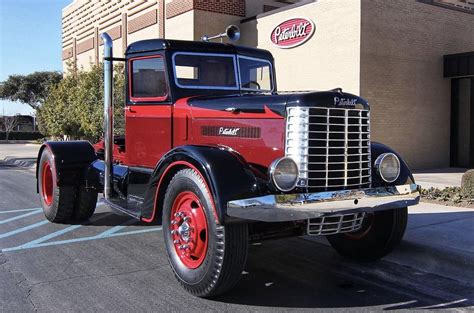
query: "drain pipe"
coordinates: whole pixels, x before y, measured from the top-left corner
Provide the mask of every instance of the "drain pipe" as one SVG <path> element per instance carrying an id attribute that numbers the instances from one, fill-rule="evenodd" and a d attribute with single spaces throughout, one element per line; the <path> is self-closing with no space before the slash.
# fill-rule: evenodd
<path id="1" fill-rule="evenodd" d="M 112 171 L 113 163 L 113 142 L 114 138 L 113 129 L 114 125 L 113 116 L 114 109 L 113 100 L 113 43 L 111 37 L 106 33 L 102 33 L 101 37 L 104 43 L 104 56 L 103 60 L 104 66 L 104 150 L 105 154 L 104 167 L 104 198 L 109 201 L 112 191 L 112 187 L 113 175 Z"/>

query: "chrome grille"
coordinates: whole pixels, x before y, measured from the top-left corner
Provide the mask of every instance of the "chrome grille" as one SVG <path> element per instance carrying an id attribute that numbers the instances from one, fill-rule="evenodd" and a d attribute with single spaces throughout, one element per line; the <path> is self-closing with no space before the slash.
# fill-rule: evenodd
<path id="1" fill-rule="evenodd" d="M 365 216 L 365 212 L 359 212 L 361 213 L 356 213 L 340 215 L 334 215 L 321 217 L 317 218 L 309 219 L 307 225 L 307 235 L 331 235 L 340 233 L 344 233 L 353 232 L 359 230 L 361 227 Z"/>
<path id="2" fill-rule="evenodd" d="M 370 144 L 370 114 L 368 110 L 360 109 L 330 108 L 288 108 L 286 155 L 293 157 L 299 166 L 300 172 L 300 187 L 306 186 L 311 191 L 327 191 L 370 187 L 371 179 Z"/>

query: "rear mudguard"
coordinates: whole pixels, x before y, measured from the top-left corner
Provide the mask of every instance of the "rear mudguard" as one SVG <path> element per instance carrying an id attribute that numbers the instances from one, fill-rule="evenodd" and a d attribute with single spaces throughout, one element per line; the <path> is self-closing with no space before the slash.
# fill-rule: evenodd
<path id="1" fill-rule="evenodd" d="M 43 152 L 46 148 L 52 153 L 57 177 L 57 186 L 75 185 L 82 179 L 83 169 L 89 166 L 91 162 L 95 161 L 97 157 L 93 147 L 88 141 L 67 141 L 63 142 L 49 141 L 42 145 L 39 151 L 37 159 L 36 174 L 37 181 L 38 181 L 39 163 Z M 39 188 L 37 183 L 37 192 L 39 192 Z"/>
<path id="2" fill-rule="evenodd" d="M 180 169 L 187 168 L 192 168 L 198 171 L 205 181 L 211 194 L 214 204 L 214 212 L 219 222 L 223 224 L 226 217 L 226 212 L 227 202 L 231 200 L 254 197 L 258 195 L 258 184 L 255 176 L 247 163 L 235 152 L 229 149 L 215 146 L 200 146 L 190 145 L 175 148 L 162 157 L 155 169 L 152 175 L 145 195 L 141 213 L 143 221 L 150 222 L 160 216 L 162 205 L 168 184 L 172 178 Z"/>
<path id="3" fill-rule="evenodd" d="M 411 171 L 406 163 L 403 159 L 399 154 L 389 147 L 383 144 L 376 142 L 371 142 L 371 152 L 372 174 L 372 187 L 382 187 L 386 186 L 397 185 L 414 184 L 415 182 L 414 178 Z M 398 157 L 400 161 L 400 174 L 398 178 L 395 182 L 391 183 L 387 183 L 380 178 L 375 169 L 373 165 L 378 156 L 379 156 L 383 153 L 387 153 L 389 152 L 394 153 Z"/>

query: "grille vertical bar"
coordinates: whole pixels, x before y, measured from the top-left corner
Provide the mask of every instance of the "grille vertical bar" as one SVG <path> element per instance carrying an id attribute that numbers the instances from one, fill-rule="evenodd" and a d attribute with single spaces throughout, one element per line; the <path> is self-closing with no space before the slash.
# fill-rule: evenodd
<path id="1" fill-rule="evenodd" d="M 348 170 L 348 124 L 348 110 L 345 110 L 344 115 L 345 113 L 345 117 L 344 144 L 344 186 L 347 186 Z"/>
<path id="2" fill-rule="evenodd" d="M 360 111 L 358 112 L 359 116 L 359 141 L 362 142 L 362 123 L 362 111 Z M 359 179 L 359 184 L 362 184 L 362 167 L 360 168 Z M 362 162 L 362 155 L 359 155 L 359 161 Z"/>
<path id="3" fill-rule="evenodd" d="M 327 110 L 326 115 L 326 180 L 325 187 L 327 191 L 327 189 L 329 185 L 329 178 L 328 180 L 329 174 L 329 145 L 330 125 L 330 121 L 329 110 Z"/>

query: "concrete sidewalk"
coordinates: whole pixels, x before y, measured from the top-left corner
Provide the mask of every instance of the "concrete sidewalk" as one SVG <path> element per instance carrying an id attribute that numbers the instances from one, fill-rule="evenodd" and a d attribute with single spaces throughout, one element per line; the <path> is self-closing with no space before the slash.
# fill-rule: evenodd
<path id="1" fill-rule="evenodd" d="M 38 144 L 24 143 L 21 144 L 17 143 L 0 143 L 0 162 L 7 165 L 11 166 L 15 166 L 31 168 L 35 167 L 38 150 L 42 146 Z"/>
<path id="2" fill-rule="evenodd" d="M 460 187 L 461 185 L 462 175 L 469 169 L 461 168 L 442 168 L 440 169 L 435 169 L 415 171 L 413 173 L 416 183 L 420 185 L 425 189 L 428 189 L 432 187 L 442 189 L 449 187 L 456 186 Z"/>

